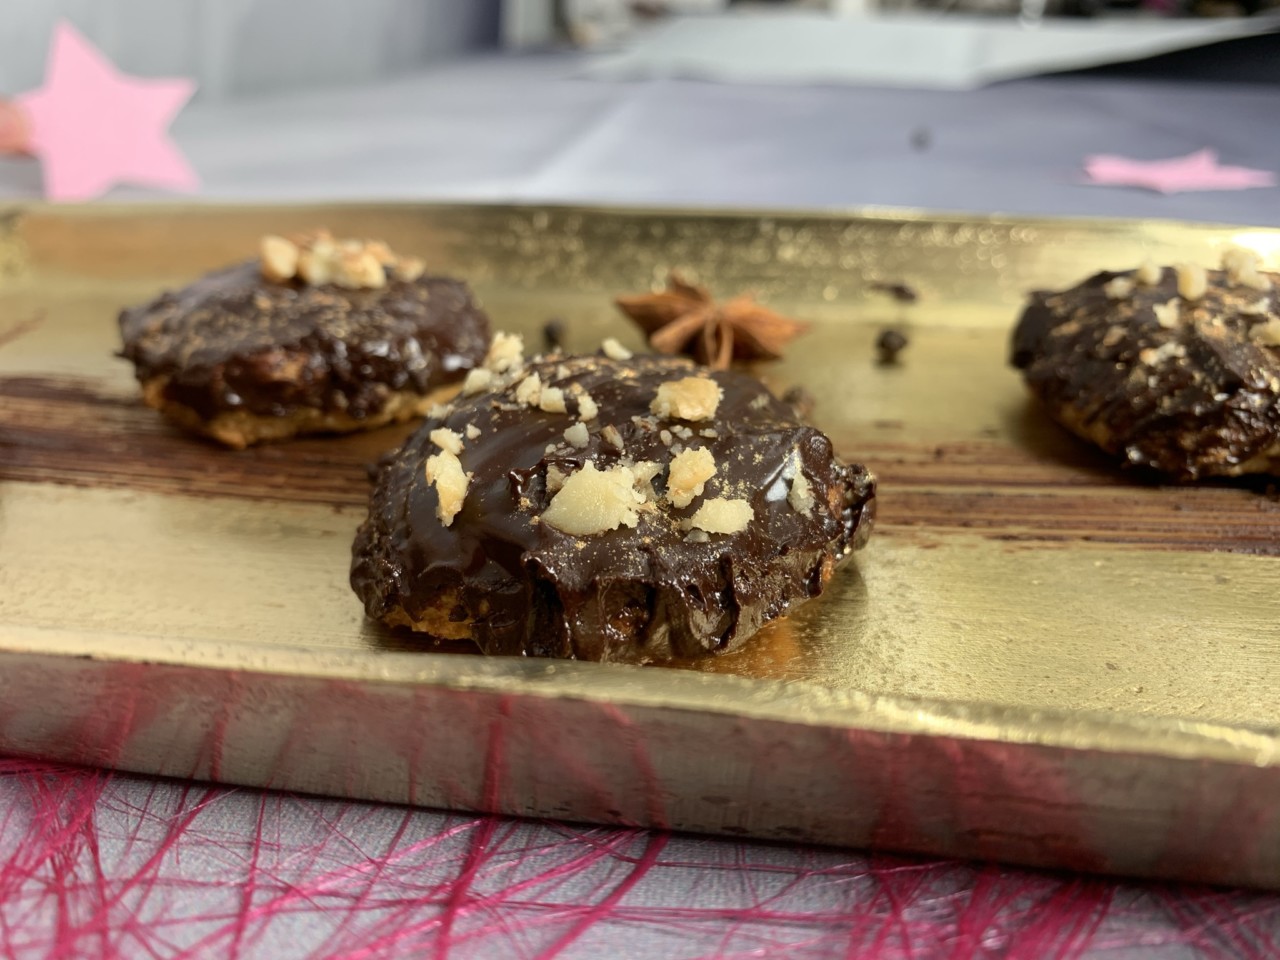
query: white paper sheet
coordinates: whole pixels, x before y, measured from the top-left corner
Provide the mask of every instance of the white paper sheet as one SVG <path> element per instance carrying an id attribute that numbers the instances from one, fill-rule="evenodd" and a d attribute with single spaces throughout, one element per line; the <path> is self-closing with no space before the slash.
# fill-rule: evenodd
<path id="1" fill-rule="evenodd" d="M 1280 28 L 1280 17 L 1225 20 L 1102 19 L 1090 21 L 1046 20 L 1035 26 L 1024 26 L 1015 19 L 969 18 L 954 15 L 833 18 L 824 14 L 792 14 L 676 19 L 638 37 L 627 50 L 595 60 L 586 70 L 591 77 L 691 77 L 728 82 L 843 83 L 925 89 L 972 89 L 998 80 L 1130 60 Z"/>

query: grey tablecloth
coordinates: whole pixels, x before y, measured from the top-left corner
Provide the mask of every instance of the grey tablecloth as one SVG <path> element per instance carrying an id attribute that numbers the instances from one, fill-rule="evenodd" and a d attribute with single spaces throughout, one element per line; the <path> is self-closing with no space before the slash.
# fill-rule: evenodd
<path id="1" fill-rule="evenodd" d="M 669 80 L 602 82 L 578 78 L 578 61 L 560 56 L 503 59 L 497 56 L 461 62 L 377 87 L 326 90 L 258 100 L 194 105 L 175 124 L 175 134 L 204 180 L 204 198 L 262 200 L 333 198 L 516 200 L 792 207 L 911 206 L 947 210 L 1069 215 L 1164 217 L 1280 225 L 1280 190 L 1161 195 L 1081 184 L 1081 159 L 1091 152 L 1109 152 L 1148 158 L 1174 157 L 1211 145 L 1226 163 L 1280 169 L 1280 86 L 1126 81 L 1076 76 L 1017 81 L 969 92 L 925 92 L 847 87 L 772 87 Z M 30 161 L 0 160 L 0 197 L 37 196 L 40 172 Z M 157 196 L 124 187 L 114 197 Z"/>
<path id="2" fill-rule="evenodd" d="M 0 783 L 0 944 L 34 957 L 78 930 L 68 955 L 169 955 L 202 943 L 194 954 L 391 956 L 432 943 L 451 921 L 457 956 L 528 956 L 562 947 L 566 956 L 686 957 L 711 955 L 766 956 L 790 944 L 796 956 L 870 955 L 1187 957 L 1273 949 L 1280 916 L 1275 898 L 1242 894 L 1198 894 L 980 868 L 929 866 L 838 853 L 675 837 L 655 851 L 653 838 L 256 794 L 204 792 L 203 788 L 129 778 L 110 782 L 8 771 Z M 888 92 L 844 87 L 773 88 L 666 81 L 601 83 L 576 78 L 572 59 L 548 57 L 467 61 L 374 88 L 326 90 L 243 103 L 195 105 L 176 122 L 176 136 L 204 179 L 205 199 L 430 198 L 792 207 L 916 206 L 947 210 L 1185 218 L 1280 225 L 1280 190 L 1171 196 L 1084 186 L 1079 181 L 1081 156 L 1096 150 L 1162 158 L 1213 145 L 1227 162 L 1274 169 L 1280 164 L 1280 88 L 1067 78 L 1015 82 L 971 93 Z M 30 160 L 0 161 L 0 199 L 37 197 L 39 171 Z M 557 857 L 578 863 L 560 879 Z M 116 197 L 160 196 L 125 188 Z M 522 886 L 535 866 L 542 880 Z"/>

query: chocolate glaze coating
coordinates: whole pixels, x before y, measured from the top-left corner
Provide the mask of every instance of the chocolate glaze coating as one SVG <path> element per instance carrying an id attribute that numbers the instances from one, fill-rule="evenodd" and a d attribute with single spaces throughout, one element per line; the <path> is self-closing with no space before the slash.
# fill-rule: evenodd
<path id="1" fill-rule="evenodd" d="M 1131 294 L 1113 299 L 1103 288 L 1116 277 L 1132 279 L 1132 272 L 1101 272 L 1063 293 L 1036 292 L 1021 317 L 1013 335 L 1011 363 L 1022 370 L 1027 384 L 1058 422 L 1132 465 L 1153 469 L 1176 479 L 1275 471 L 1280 461 L 1280 371 L 1276 348 L 1259 341 L 1262 326 L 1280 321 L 1274 294 L 1232 283 L 1224 271 L 1208 271 L 1208 292 L 1194 302 L 1179 296 L 1176 270 L 1167 267 L 1156 285 L 1135 284 Z M 1176 321 L 1162 305 L 1176 304 Z M 1157 314 L 1157 305 L 1166 316 L 1163 325 Z M 1275 284 L 1280 277 L 1266 275 Z"/>
<path id="2" fill-rule="evenodd" d="M 765 622 L 821 591 L 837 563 L 868 539 L 874 508 L 874 478 L 861 466 L 847 466 L 834 457 L 829 438 L 797 420 L 792 410 L 751 377 L 734 371 L 710 373 L 674 357 L 637 357 L 621 362 L 595 356 L 537 360 L 527 367 L 569 394 L 568 413 L 547 413 L 515 402 L 513 389 L 458 400 L 443 419 L 429 418 L 401 449 L 380 464 L 367 519 L 354 542 L 351 582 L 371 617 L 397 622 L 440 609 L 485 652 L 634 662 L 722 653 L 739 646 Z M 588 536 L 571 536 L 539 520 L 548 503 L 547 468 L 552 465 L 569 475 L 589 460 L 604 471 L 626 460 L 670 463 L 675 443 L 710 450 L 719 470 L 687 508 L 677 509 L 663 499 L 641 512 L 638 524 Z M 473 475 L 462 510 L 447 528 L 436 516 L 437 494 L 424 478 L 424 461 L 437 450 L 428 434 L 442 425 L 464 435 L 469 424 L 482 432 L 461 453 L 462 467 Z M 721 385 L 724 394 L 713 420 L 690 422 L 653 417 L 648 409 L 659 384 L 702 373 Z M 689 543 L 678 522 L 714 497 L 749 499 L 755 518 L 744 531 Z M 571 383 L 583 387 L 599 406 L 586 448 L 574 449 L 562 435 L 575 422 Z M 784 472 L 795 453 L 812 488 L 814 505 L 807 516 L 790 506 Z M 665 443 L 661 433 L 681 427 L 693 431 L 693 438 Z M 622 452 L 600 435 L 611 424 L 622 436 Z M 652 484 L 657 495 L 665 491 L 665 469 Z"/>
<path id="3" fill-rule="evenodd" d="M 391 390 L 423 393 L 461 378 L 483 360 L 489 342 L 489 323 L 462 281 L 425 276 L 408 283 L 390 277 L 384 288 L 351 290 L 332 286 L 308 286 L 300 281 L 272 282 L 262 277 L 257 259 L 211 273 L 181 290 L 163 293 L 151 302 L 121 312 L 122 356 L 134 363 L 141 383 L 165 377 L 164 400 L 185 405 L 206 419 L 232 410 L 277 418 L 301 407 L 344 413 L 359 420 L 379 412 Z"/>

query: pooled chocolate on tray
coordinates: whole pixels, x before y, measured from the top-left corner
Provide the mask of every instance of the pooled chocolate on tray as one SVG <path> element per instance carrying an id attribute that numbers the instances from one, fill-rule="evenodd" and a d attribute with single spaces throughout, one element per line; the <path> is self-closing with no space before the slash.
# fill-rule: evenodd
<path id="1" fill-rule="evenodd" d="M 870 536 L 875 480 L 863 467 L 840 462 L 827 436 L 797 420 L 793 410 L 745 373 L 706 370 L 677 357 L 632 356 L 613 340 L 606 341 L 600 355 L 541 358 L 524 363 L 520 338 L 498 334 L 484 368 L 470 374 L 458 400 L 438 410 L 378 470 L 367 519 L 354 540 L 351 582 L 371 618 L 445 639 L 474 641 L 484 653 L 641 662 L 723 653 L 737 648 L 766 622 L 822 590 L 841 561 Z"/>
<path id="2" fill-rule="evenodd" d="M 1012 361 L 1051 416 L 1068 429 L 1132 465 L 1152 469 L 1180 480 L 1280 471 L 1280 313 L 1275 300 L 1278 275 L 1260 271 L 1258 258 L 1246 250 L 1232 250 L 1225 254 L 1221 271 L 1187 264 L 1164 268 L 1148 263 L 1132 271 L 1103 272 L 1066 291 L 1036 293 L 1022 315 L 1013 336 Z"/>
<path id="3" fill-rule="evenodd" d="M 490 337 L 488 321 L 461 280 L 427 275 L 420 259 L 397 256 L 379 242 L 337 241 L 322 231 L 295 242 L 281 237 L 264 237 L 259 258 L 216 271 L 183 288 L 121 313 L 122 355 L 134 363 L 145 401 L 181 426 L 236 448 L 304 433 L 349 432 L 418 416 L 456 390 L 456 384 L 483 359 Z"/>

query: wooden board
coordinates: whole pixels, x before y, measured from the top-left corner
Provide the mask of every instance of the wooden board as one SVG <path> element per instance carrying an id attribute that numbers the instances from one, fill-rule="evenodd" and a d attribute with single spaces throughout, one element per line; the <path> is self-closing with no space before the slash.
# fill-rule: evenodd
<path id="1" fill-rule="evenodd" d="M 1275 764 L 1280 720 L 1280 505 L 1265 480 L 1167 488 L 1123 472 L 1046 421 L 1006 364 L 1007 337 L 1023 291 L 1154 258 L 1212 260 L 1231 241 L 1275 255 L 1280 232 L 1167 224 L 971 220 L 902 214 L 868 216 L 752 215 L 486 207 L 361 207 L 329 208 L 29 208 L 0 220 L 0 749 L 150 772 L 410 802 L 1000 858 L 1057 866 L 1280 886 L 1280 794 Z M 530 336 L 552 315 L 567 321 L 572 347 L 591 348 L 606 334 L 641 345 L 609 306 L 613 293 L 643 289 L 678 264 L 727 294 L 747 286 L 816 326 L 769 375 L 779 389 L 801 382 L 818 398 L 814 418 L 846 457 L 867 463 L 881 478 L 879 524 L 869 547 L 837 577 L 827 595 L 767 629 L 742 652 L 679 669 L 495 660 L 428 646 L 368 624 L 346 582 L 350 542 L 367 498 L 366 465 L 405 435 L 405 428 L 229 452 L 179 434 L 139 404 L 131 369 L 115 357 L 117 309 L 252 251 L 258 235 L 317 225 L 380 238 L 472 280 L 498 326 Z M 912 341 L 895 368 L 873 363 L 875 333 L 889 323 L 907 330 Z M 874 281 L 910 283 L 921 299 L 904 307 L 869 288 Z"/>

